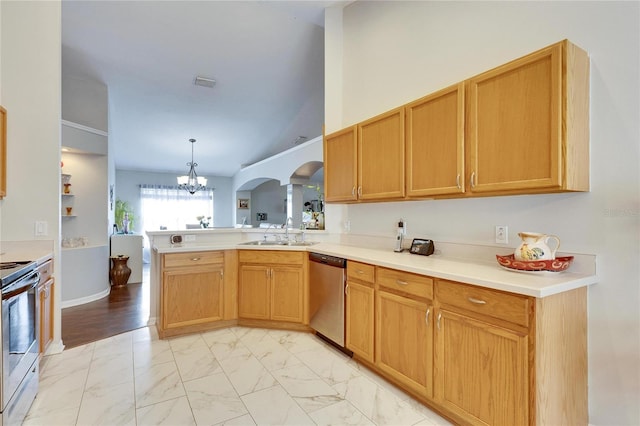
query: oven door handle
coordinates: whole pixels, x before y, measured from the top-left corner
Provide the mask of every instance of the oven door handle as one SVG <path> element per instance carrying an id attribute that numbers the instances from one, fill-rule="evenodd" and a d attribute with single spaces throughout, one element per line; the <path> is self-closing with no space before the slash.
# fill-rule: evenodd
<path id="1" fill-rule="evenodd" d="M 2 301 L 6 301 L 30 290 L 34 287 L 39 283 L 40 275 L 37 271 L 29 277 L 28 278 L 24 278 L 2 290 Z"/>

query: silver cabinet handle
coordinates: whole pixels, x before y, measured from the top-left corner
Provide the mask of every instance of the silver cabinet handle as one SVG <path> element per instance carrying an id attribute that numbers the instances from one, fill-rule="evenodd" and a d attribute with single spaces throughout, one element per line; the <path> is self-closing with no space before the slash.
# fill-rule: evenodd
<path id="1" fill-rule="evenodd" d="M 225 277 L 224 276 L 224 271 L 222 270 L 221 269 L 220 274 L 221 278 Z"/>
<path id="2" fill-rule="evenodd" d="M 479 299 L 474 298 L 472 297 L 468 297 L 468 301 L 475 304 L 482 305 L 486 304 L 486 301 Z"/>
<path id="3" fill-rule="evenodd" d="M 442 316 L 440 311 L 438 314 L 437 321 L 437 329 L 440 330 L 441 328 L 441 320 Z"/>
<path id="4" fill-rule="evenodd" d="M 356 186 L 353 186 L 351 195 L 354 196 L 356 195 Z"/>
<path id="5" fill-rule="evenodd" d="M 202 258 L 198 257 L 194 257 L 194 258 L 189 259 L 192 261 L 198 261 Z"/>
<path id="6" fill-rule="evenodd" d="M 396 282 L 397 284 L 405 286 L 408 285 L 408 282 L 400 280 L 396 280 Z"/>
<path id="7" fill-rule="evenodd" d="M 345 286 L 345 295 L 349 295 L 348 294 L 349 285 L 347 283 Z"/>
<path id="8" fill-rule="evenodd" d="M 430 309 L 429 307 L 426 311 L 425 316 L 425 322 L 428 327 L 429 323 Z"/>
<path id="9" fill-rule="evenodd" d="M 364 274 L 364 271 L 360 270 L 356 270 L 356 273 L 361 275 Z"/>
<path id="10" fill-rule="evenodd" d="M 270 276 L 270 269 L 266 268 L 268 269 L 265 269 L 265 275 L 268 280 Z"/>
<path id="11" fill-rule="evenodd" d="M 456 185 L 458 189 L 461 189 L 460 180 L 460 174 L 457 174 L 456 181 Z"/>
<path id="12" fill-rule="evenodd" d="M 362 188 L 360 185 L 358 188 L 358 197 L 361 197 L 362 195 Z"/>
<path id="13" fill-rule="evenodd" d="M 473 189 L 475 186 L 475 171 L 473 171 L 470 178 L 470 184 Z"/>

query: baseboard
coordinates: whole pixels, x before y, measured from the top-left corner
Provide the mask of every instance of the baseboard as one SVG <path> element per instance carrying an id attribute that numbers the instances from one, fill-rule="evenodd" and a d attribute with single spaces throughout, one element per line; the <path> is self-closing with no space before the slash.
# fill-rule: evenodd
<path id="1" fill-rule="evenodd" d="M 110 287 L 101 292 L 88 296 L 84 297 L 61 302 L 61 307 L 62 309 L 66 308 L 80 305 L 95 301 L 109 295 L 110 291 Z"/>

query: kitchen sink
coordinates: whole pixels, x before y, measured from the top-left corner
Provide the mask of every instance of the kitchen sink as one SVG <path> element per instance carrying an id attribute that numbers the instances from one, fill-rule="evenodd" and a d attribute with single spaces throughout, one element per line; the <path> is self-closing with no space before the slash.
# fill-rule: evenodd
<path id="1" fill-rule="evenodd" d="M 252 241 L 241 243 L 239 244 L 242 245 L 267 246 L 310 246 L 318 243 L 315 242 L 307 241 L 270 241 L 258 240 L 256 241 Z"/>

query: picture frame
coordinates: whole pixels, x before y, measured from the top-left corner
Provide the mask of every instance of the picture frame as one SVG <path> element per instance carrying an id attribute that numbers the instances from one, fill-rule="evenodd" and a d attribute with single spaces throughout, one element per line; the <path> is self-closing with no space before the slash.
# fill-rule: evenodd
<path id="1" fill-rule="evenodd" d="M 237 208 L 240 209 L 249 209 L 249 205 L 250 201 L 249 199 L 238 199 L 237 202 Z"/>

